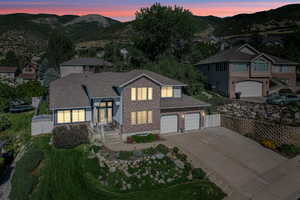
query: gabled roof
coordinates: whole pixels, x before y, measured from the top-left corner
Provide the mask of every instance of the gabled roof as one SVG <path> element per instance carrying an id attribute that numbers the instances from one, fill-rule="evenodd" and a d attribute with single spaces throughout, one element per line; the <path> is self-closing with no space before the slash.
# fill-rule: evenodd
<path id="1" fill-rule="evenodd" d="M 164 85 L 184 86 L 186 85 L 180 82 L 161 75 L 156 73 L 145 70 L 134 70 L 129 72 L 104 72 L 100 73 L 78 74 L 71 74 L 67 76 L 52 82 L 50 85 L 50 108 L 53 109 L 57 108 L 84 107 L 89 107 L 90 103 L 88 97 L 88 96 L 83 88 L 83 84 L 86 87 L 90 97 L 93 98 L 111 98 L 120 97 L 115 88 L 123 87 L 139 78 L 144 76 L 148 78 L 157 84 Z"/>
<path id="2" fill-rule="evenodd" d="M 112 66 L 112 64 L 108 62 L 101 59 L 96 58 L 92 58 L 84 57 L 82 58 L 75 58 L 65 62 L 60 65 L 63 66 Z"/>
<path id="3" fill-rule="evenodd" d="M 199 63 L 198 62 L 199 65 L 203 64 L 207 64 L 225 62 L 250 62 L 261 56 L 264 56 L 270 60 L 275 65 L 285 64 L 288 65 L 298 65 L 299 63 L 283 59 L 264 53 L 260 52 L 250 45 L 246 44 L 239 47 L 235 47 L 220 52 L 215 55 L 203 60 Z M 240 50 L 245 47 L 249 48 L 253 51 L 257 53 L 255 55 L 251 55 L 240 51 Z"/>
<path id="4" fill-rule="evenodd" d="M 10 67 L 0 66 L 0 73 L 15 73 L 17 71 L 17 67 Z"/>

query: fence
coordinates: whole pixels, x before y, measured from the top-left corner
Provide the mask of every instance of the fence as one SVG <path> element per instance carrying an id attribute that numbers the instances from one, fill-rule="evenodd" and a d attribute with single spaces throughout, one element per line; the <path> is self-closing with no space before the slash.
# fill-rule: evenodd
<path id="1" fill-rule="evenodd" d="M 279 124 L 272 123 L 268 122 L 251 119 L 246 119 L 234 117 L 232 116 L 222 115 L 221 120 L 221 126 L 232 130 L 244 135 L 246 134 L 255 139 L 259 141 L 264 139 L 268 139 L 273 141 L 280 145 L 281 144 L 288 144 L 292 143 L 296 144 L 300 144 L 300 127 L 295 127 Z"/>
<path id="2" fill-rule="evenodd" d="M 218 127 L 221 126 L 221 115 L 219 114 L 213 114 L 211 115 L 206 115 L 204 118 L 204 128 L 214 127 Z"/>
<path id="3" fill-rule="evenodd" d="M 51 119 L 51 115 L 39 115 L 32 118 L 31 127 L 31 133 L 33 136 L 42 134 L 47 133 L 51 133 L 54 127 L 53 121 Z"/>

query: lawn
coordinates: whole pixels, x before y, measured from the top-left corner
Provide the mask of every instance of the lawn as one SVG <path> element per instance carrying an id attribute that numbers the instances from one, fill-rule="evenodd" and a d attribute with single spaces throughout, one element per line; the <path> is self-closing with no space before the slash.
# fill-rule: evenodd
<path id="1" fill-rule="evenodd" d="M 167 200 L 171 199 L 186 200 L 222 200 L 226 195 L 216 186 L 207 179 L 198 180 L 184 184 L 174 185 L 167 187 L 161 187 L 157 189 L 151 189 L 142 191 L 118 192 L 101 184 L 98 178 L 102 171 L 98 164 L 98 160 L 88 158 L 88 152 L 90 149 L 88 145 L 84 145 L 71 149 L 57 149 L 49 145 L 49 136 L 42 136 L 33 139 L 33 144 L 30 146 L 42 150 L 44 159 L 36 165 L 36 169 L 27 172 L 27 176 L 35 176 L 34 180 L 39 180 L 38 182 L 32 181 L 32 190 L 18 190 L 18 185 L 24 185 L 24 176 L 14 176 L 14 180 L 12 186 L 13 189 L 10 198 L 12 200 L 28 200 L 26 199 L 39 200 L 41 199 L 46 200 L 70 200 L 68 199 L 79 200 L 83 199 L 90 200 L 102 199 L 109 200 Z M 38 163 L 34 156 L 31 163 Z M 18 194 L 23 191 L 27 191 L 27 194 Z"/>
<path id="2" fill-rule="evenodd" d="M 49 104 L 48 101 L 43 99 L 43 101 L 42 99 L 38 109 L 38 113 L 39 115 L 46 114 L 50 114 L 49 108 Z"/>

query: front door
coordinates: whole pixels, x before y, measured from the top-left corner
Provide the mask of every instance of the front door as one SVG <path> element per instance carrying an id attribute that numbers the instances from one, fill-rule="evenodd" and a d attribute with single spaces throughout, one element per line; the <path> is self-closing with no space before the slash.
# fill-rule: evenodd
<path id="1" fill-rule="evenodd" d="M 97 114 L 98 118 L 97 122 L 99 123 L 106 124 L 112 123 L 113 119 L 112 120 L 113 116 L 113 102 L 102 102 L 101 104 L 100 102 L 100 107 L 97 108 Z"/>

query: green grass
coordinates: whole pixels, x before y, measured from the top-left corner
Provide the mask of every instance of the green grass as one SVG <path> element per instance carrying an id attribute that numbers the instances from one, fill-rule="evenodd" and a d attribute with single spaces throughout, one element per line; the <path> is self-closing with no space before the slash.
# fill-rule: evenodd
<path id="1" fill-rule="evenodd" d="M 40 104 L 38 109 L 38 113 L 39 115 L 46 114 L 50 114 L 49 108 L 48 104 L 49 105 L 48 101 L 44 100 L 42 100 Z"/>
<path id="2" fill-rule="evenodd" d="M 0 132 L 0 137 L 6 137 L 10 138 L 19 136 L 20 138 L 26 140 L 24 141 L 28 141 L 30 139 L 31 135 L 31 121 L 34 114 L 35 113 L 33 111 L 22 113 L 6 113 L 1 115 L 7 116 L 11 123 L 11 127 L 8 129 L 2 132 Z"/>
<path id="3" fill-rule="evenodd" d="M 43 150 L 44 154 L 44 159 L 42 162 L 42 167 L 38 172 L 39 183 L 33 188 L 31 194 L 28 195 L 30 200 L 57 200 L 67 200 L 71 199 L 76 200 L 157 200 L 169 200 L 173 199 L 180 200 L 219 200 L 224 198 L 225 194 L 217 187 L 206 179 L 167 187 L 160 187 L 159 189 L 155 189 L 135 192 L 120 193 L 100 184 L 100 182 L 97 178 L 103 171 L 99 166 L 97 160 L 93 159 L 88 159 L 87 153 L 90 149 L 88 145 L 82 145 L 73 149 L 57 149 L 48 145 L 49 139 L 48 135 L 32 139 L 35 146 Z M 15 187 L 13 183 L 12 187 Z"/>

